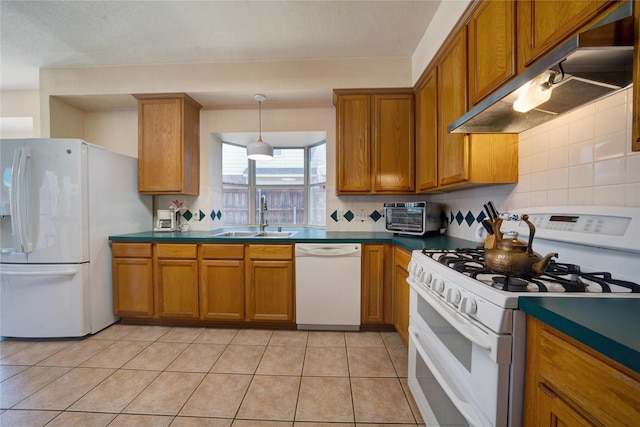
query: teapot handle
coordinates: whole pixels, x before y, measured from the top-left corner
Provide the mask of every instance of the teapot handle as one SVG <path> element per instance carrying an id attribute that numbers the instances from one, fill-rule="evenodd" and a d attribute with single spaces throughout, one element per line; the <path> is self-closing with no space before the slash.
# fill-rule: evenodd
<path id="1" fill-rule="evenodd" d="M 503 221 L 500 217 L 494 221 L 493 226 L 496 243 L 502 241 L 503 237 L 503 235 L 500 230 L 501 225 Z"/>
<path id="2" fill-rule="evenodd" d="M 528 240 L 527 253 L 529 254 L 533 253 L 532 246 L 533 241 L 535 233 L 535 228 L 533 224 L 528 220 L 529 216 L 525 214 L 525 215 L 522 216 L 522 218 L 528 226 L 530 231 Z"/>

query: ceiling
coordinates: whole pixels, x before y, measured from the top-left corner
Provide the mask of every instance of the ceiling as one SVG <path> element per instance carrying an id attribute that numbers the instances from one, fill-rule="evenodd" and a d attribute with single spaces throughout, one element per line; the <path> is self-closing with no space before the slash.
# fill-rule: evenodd
<path id="1" fill-rule="evenodd" d="M 0 0 L 0 90 L 38 89 L 38 68 L 94 67 L 128 65 L 232 62 L 301 59 L 411 57 L 425 32 L 441 0 L 385 1 L 343 0 L 297 1 L 216 1 L 212 0 L 190 1 L 22 1 Z"/>

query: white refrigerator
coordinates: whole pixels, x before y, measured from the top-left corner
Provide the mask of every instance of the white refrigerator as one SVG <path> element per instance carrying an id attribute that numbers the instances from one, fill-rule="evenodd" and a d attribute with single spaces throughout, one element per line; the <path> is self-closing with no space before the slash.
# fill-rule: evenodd
<path id="1" fill-rule="evenodd" d="M 0 336 L 31 338 L 60 337 L 79 337 L 95 333 L 118 320 L 113 313 L 111 254 L 108 236 L 149 230 L 152 224 L 152 197 L 137 192 L 137 159 L 110 151 L 77 139 L 38 139 L 8 140 L 0 140 L 0 166 L 2 173 L 0 202 Z"/>

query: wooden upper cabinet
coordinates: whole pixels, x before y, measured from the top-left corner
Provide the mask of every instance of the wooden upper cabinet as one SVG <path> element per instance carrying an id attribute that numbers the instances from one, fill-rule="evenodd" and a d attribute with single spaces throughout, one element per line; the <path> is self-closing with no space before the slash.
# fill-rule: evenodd
<path id="1" fill-rule="evenodd" d="M 203 107 L 186 94 L 178 94 L 139 94 L 133 95 L 138 101 L 138 188 L 140 193 L 153 194 L 176 194 L 199 195 L 200 166 L 199 129 L 199 110 Z"/>
<path id="2" fill-rule="evenodd" d="M 439 185 L 441 186 L 469 180 L 468 149 L 468 141 L 465 134 L 453 134 L 447 133 L 447 126 L 465 113 L 467 106 L 467 73 L 466 26 L 455 37 L 444 54 L 438 66 L 438 136 L 438 154 L 439 160 L 438 167 Z"/>
<path id="3" fill-rule="evenodd" d="M 337 181 L 337 194 L 409 194 L 415 191 L 415 116 L 414 95 L 412 89 L 335 89 L 334 94 L 334 102 L 336 110 L 337 147 L 336 151 Z"/>
<path id="4" fill-rule="evenodd" d="M 517 4 L 518 60 L 518 72 L 522 71 L 551 50 L 581 30 L 598 21 L 602 12 L 621 3 L 616 1 L 596 0 L 568 1 L 546 0 L 519 0 Z"/>
<path id="5" fill-rule="evenodd" d="M 634 30 L 636 39 L 634 47 L 634 56 L 635 60 L 633 68 L 633 111 L 632 115 L 633 119 L 632 126 L 632 130 L 633 134 L 632 138 L 632 151 L 640 151 L 640 40 L 640 1 L 634 1 Z"/>
<path id="6" fill-rule="evenodd" d="M 426 191 L 438 187 L 437 168 L 438 158 L 437 160 L 438 129 L 437 120 L 438 116 L 437 105 L 437 69 L 434 67 L 417 89 L 416 92 L 416 182 L 417 192 Z"/>
<path id="7" fill-rule="evenodd" d="M 513 77 L 516 73 L 516 67 L 515 8 L 516 2 L 499 0 L 484 0 L 475 10 L 468 23 L 468 62 L 469 70 L 468 77 L 469 99 L 470 107 L 476 104 Z"/>
<path id="8" fill-rule="evenodd" d="M 412 92 L 405 94 L 377 94 L 373 96 L 374 102 L 374 149 L 375 193 L 413 193 L 415 189 L 415 118 L 414 96 Z"/>
<path id="9" fill-rule="evenodd" d="M 347 94 L 337 96 L 336 101 L 337 153 L 337 185 L 338 193 L 369 193 L 372 189 L 371 146 L 371 97 L 367 94 Z"/>

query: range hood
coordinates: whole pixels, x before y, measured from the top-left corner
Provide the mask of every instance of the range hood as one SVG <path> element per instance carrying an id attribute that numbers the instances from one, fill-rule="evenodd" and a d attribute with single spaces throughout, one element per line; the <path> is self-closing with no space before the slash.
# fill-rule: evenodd
<path id="1" fill-rule="evenodd" d="M 448 126 L 447 130 L 451 133 L 519 133 L 534 127 L 631 84 L 633 77 L 633 24 L 632 1 L 627 1 L 600 22 L 584 32 L 574 37 L 549 54 L 485 99 L 464 115 Z M 525 113 L 514 111 L 514 103 L 524 89 L 525 85 L 543 75 L 552 89 L 550 99 Z"/>

